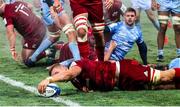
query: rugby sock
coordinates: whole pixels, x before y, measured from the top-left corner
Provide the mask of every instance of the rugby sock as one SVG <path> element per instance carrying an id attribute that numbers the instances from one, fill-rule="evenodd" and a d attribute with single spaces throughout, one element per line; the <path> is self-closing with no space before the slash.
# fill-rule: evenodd
<path id="1" fill-rule="evenodd" d="M 72 53 L 73 57 L 75 61 L 78 60 L 82 59 L 80 57 L 80 53 L 78 47 L 77 42 L 70 42 L 69 45 L 70 50 Z"/>
<path id="2" fill-rule="evenodd" d="M 31 61 L 36 62 L 37 58 L 37 56 L 51 45 L 53 43 L 47 38 L 44 40 L 43 41 L 37 49 L 32 55 L 31 58 L 30 56 Z"/>
<path id="3" fill-rule="evenodd" d="M 88 41 L 84 42 L 78 42 L 78 46 L 80 53 L 80 55 L 84 58 L 88 58 L 89 54 L 89 50 L 90 50 Z"/>
<path id="4" fill-rule="evenodd" d="M 178 57 L 180 57 L 180 48 L 177 48 L 176 52 Z"/>
<path id="5" fill-rule="evenodd" d="M 158 51 L 158 55 L 163 55 L 164 54 L 163 49 L 159 49 Z"/>
<path id="6" fill-rule="evenodd" d="M 59 63 L 59 64 L 63 65 L 67 67 L 71 66 L 69 65 L 75 60 L 72 58 L 67 60 L 66 60 Z"/>

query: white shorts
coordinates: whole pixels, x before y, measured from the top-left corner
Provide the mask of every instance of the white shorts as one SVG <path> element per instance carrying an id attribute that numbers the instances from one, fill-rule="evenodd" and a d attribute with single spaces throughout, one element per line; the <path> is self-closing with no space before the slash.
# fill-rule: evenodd
<path id="1" fill-rule="evenodd" d="M 131 0 L 132 8 L 137 9 L 146 10 L 151 9 L 151 0 Z"/>

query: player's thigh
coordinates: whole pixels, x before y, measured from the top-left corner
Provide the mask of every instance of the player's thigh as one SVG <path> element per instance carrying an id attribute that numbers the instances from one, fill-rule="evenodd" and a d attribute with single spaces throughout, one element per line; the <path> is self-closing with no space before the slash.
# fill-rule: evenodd
<path id="1" fill-rule="evenodd" d="M 153 9 L 149 9 L 144 11 L 146 12 L 146 13 L 149 18 L 155 18 L 155 15 L 153 11 L 151 10 Z"/>
<path id="2" fill-rule="evenodd" d="M 65 12 L 64 12 L 59 16 L 58 20 L 59 18 L 60 25 L 62 29 L 66 24 L 72 23 L 72 20 L 71 20 L 69 15 Z"/>
<path id="3" fill-rule="evenodd" d="M 87 7 L 84 6 L 80 4 L 81 3 L 77 0 L 70 0 L 70 5 L 73 12 L 73 17 L 74 17 L 80 14 L 84 13 L 88 13 L 86 9 Z"/>

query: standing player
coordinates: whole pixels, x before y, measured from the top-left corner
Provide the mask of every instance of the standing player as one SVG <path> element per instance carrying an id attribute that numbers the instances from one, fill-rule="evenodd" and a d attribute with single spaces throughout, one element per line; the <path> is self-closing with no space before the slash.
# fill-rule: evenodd
<path id="1" fill-rule="evenodd" d="M 93 34 L 95 38 L 96 44 L 96 53 L 98 57 L 99 60 L 103 60 L 104 56 L 104 43 L 103 32 L 104 28 L 103 13 L 103 7 L 102 0 L 70 0 L 70 5 L 73 12 L 74 24 L 76 29 L 78 33 L 77 41 L 82 43 L 84 46 L 85 47 L 84 50 L 89 50 L 89 45 L 87 40 L 88 24 L 88 20 L 91 23 L 93 31 Z M 55 2 L 55 6 L 57 6 L 59 5 L 58 2 Z M 57 1 L 59 0 L 54 0 Z"/>
<path id="2" fill-rule="evenodd" d="M 175 34 L 175 40 L 176 44 L 177 52 L 176 51 L 178 58 L 180 55 L 180 0 L 157 0 L 158 2 L 158 17 L 160 24 L 160 32 L 159 30 L 157 39 L 158 47 L 158 52 L 157 61 L 164 61 L 164 51 L 163 53 L 164 42 L 165 34 L 167 29 L 168 21 L 171 14 L 173 25 L 173 26 Z"/>
<path id="3" fill-rule="evenodd" d="M 38 47 L 45 36 L 46 34 L 46 29 L 42 21 L 32 12 L 30 8 L 28 8 L 28 4 L 24 2 L 18 1 L 11 4 L 5 4 L 3 0 L 0 0 L 0 14 L 3 19 L 5 23 L 7 35 L 8 41 L 9 39 L 10 50 L 12 57 L 15 60 L 17 60 L 17 54 L 15 46 L 16 41 L 16 37 L 15 28 L 23 37 L 23 41 L 22 58 L 23 62 L 25 63 L 29 57 L 35 50 Z M 44 56 L 44 54 L 40 54 L 39 58 Z"/>
<path id="4" fill-rule="evenodd" d="M 79 51 L 76 40 L 76 32 L 74 28 L 72 23 L 71 22 L 70 18 L 66 12 L 65 11 L 63 6 L 64 2 L 63 0 L 57 2 L 59 3 L 57 7 L 55 7 L 53 6 L 54 0 L 41 0 L 41 5 L 40 5 L 42 9 L 43 19 L 43 20 L 47 26 L 50 33 L 50 36 L 42 42 L 38 49 L 35 52 L 30 58 L 27 63 L 29 66 L 33 66 L 36 61 L 37 57 L 42 51 L 46 49 L 52 44 L 58 40 L 60 36 L 61 30 L 66 34 L 68 38 L 69 44 L 68 44 L 71 51 L 75 60 L 80 60 L 80 56 Z"/>
<path id="5" fill-rule="evenodd" d="M 106 44 L 105 55 L 104 59 L 105 61 L 110 60 L 116 60 L 116 61 L 124 59 L 125 56 L 129 51 L 132 47 L 135 41 L 137 44 L 139 49 L 140 55 L 142 59 L 144 64 L 146 65 L 147 63 L 147 48 L 145 43 L 143 40 L 142 33 L 140 29 L 135 25 L 136 15 L 136 11 L 132 8 L 128 8 L 125 12 L 124 17 L 124 21 L 119 22 L 111 24 L 105 28 L 105 32 L 110 32 L 112 36 L 112 38 L 109 43 L 108 41 Z"/>
<path id="6" fill-rule="evenodd" d="M 148 17 L 153 24 L 155 28 L 159 31 L 160 27 L 159 23 L 154 14 L 151 8 L 151 0 L 131 0 L 132 6 L 136 11 L 137 13 L 137 21 L 136 22 L 139 27 L 140 25 L 140 14 L 143 9 L 146 13 Z"/>

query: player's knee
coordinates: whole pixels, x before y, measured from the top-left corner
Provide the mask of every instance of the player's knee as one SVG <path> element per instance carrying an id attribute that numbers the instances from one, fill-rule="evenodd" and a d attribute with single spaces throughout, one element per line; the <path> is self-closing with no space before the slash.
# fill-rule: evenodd
<path id="1" fill-rule="evenodd" d="M 83 28 L 79 28 L 77 31 L 79 37 L 83 37 L 87 35 L 87 31 Z"/>
<path id="2" fill-rule="evenodd" d="M 73 26 L 73 24 L 69 23 L 70 24 L 66 24 L 62 29 L 63 32 L 67 35 L 72 32 L 75 32 L 75 30 Z"/>
<path id="3" fill-rule="evenodd" d="M 94 23 L 93 25 L 92 23 L 92 28 L 94 33 L 96 33 L 103 32 L 105 28 L 105 24 L 103 23 Z"/>
<path id="4" fill-rule="evenodd" d="M 87 25 L 87 18 L 84 16 L 78 16 L 74 18 L 74 24 L 79 36 L 82 37 L 86 35 L 87 35 L 88 28 Z"/>
<path id="5" fill-rule="evenodd" d="M 172 16 L 172 21 L 173 25 L 179 25 L 180 27 L 180 17 L 176 16 Z"/>
<path id="6" fill-rule="evenodd" d="M 160 32 L 165 32 L 167 28 L 167 25 L 165 24 L 161 24 L 160 27 Z"/>
<path id="7" fill-rule="evenodd" d="M 158 15 L 158 17 L 159 23 L 167 25 L 168 24 L 169 16 L 162 15 Z"/>

